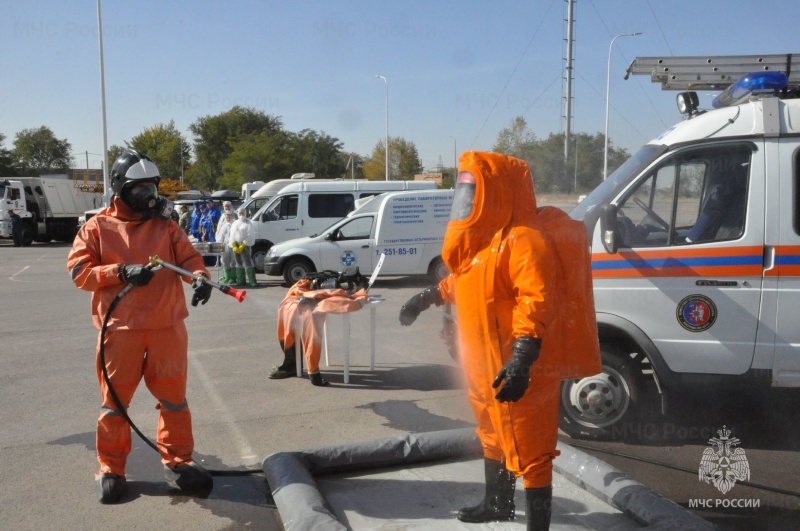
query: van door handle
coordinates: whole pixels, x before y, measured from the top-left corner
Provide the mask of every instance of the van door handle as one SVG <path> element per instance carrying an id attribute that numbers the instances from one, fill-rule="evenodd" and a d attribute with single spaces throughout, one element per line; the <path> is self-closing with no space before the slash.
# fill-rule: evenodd
<path id="1" fill-rule="evenodd" d="M 363 249 L 366 249 L 370 247 L 368 244 L 365 244 L 364 246 L 363 244 L 361 248 Z"/>
<path id="2" fill-rule="evenodd" d="M 774 246 L 764 246 L 763 265 L 763 270 L 765 271 L 773 269 L 775 265 L 775 250 Z"/>

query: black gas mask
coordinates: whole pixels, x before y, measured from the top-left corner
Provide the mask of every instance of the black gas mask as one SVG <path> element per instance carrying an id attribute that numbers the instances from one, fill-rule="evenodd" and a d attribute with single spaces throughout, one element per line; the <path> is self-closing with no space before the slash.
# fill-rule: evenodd
<path id="1" fill-rule="evenodd" d="M 134 210 L 143 214 L 144 219 L 149 219 L 156 216 L 169 220 L 174 209 L 174 203 L 167 199 L 159 196 L 157 186 L 154 181 L 147 180 L 133 183 L 123 188 L 121 197 L 124 202 Z"/>

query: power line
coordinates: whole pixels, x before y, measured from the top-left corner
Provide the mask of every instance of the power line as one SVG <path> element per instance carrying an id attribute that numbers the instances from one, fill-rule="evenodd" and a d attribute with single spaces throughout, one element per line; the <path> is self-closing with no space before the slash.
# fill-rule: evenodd
<path id="1" fill-rule="evenodd" d="M 651 4 L 650 0 L 647 0 L 647 3 L 652 13 L 656 23 L 667 46 L 670 52 L 670 55 L 675 55 L 671 48 L 667 39 L 665 33 L 655 12 Z"/>
<path id="2" fill-rule="evenodd" d="M 551 0 L 549 5 L 527 45 L 500 93 L 471 144 L 470 149 L 473 147 L 492 114 L 499 103 L 501 98 L 514 76 L 522 61 L 540 29 L 555 0 Z"/>
<path id="3" fill-rule="evenodd" d="M 642 84 L 641 80 L 637 79 L 636 82 L 645 98 L 653 110 L 656 116 L 661 123 L 663 128 L 667 128 L 668 127 L 659 110 L 651 99 L 647 91 Z M 611 31 L 594 3 L 595 2 L 590 2 L 601 23 L 608 33 L 609 37 L 613 37 L 613 33 Z M 617 51 L 623 58 L 626 63 L 630 65 L 630 62 L 620 48 L 617 46 Z M 614 109 L 616 113 L 622 117 L 621 113 L 616 109 Z M 641 132 L 638 133 L 647 139 Z M 626 122 L 630 124 L 624 117 L 623 118 Z M 652 10 L 652 6 L 650 6 L 651 12 Z M 656 18 L 656 22 L 658 25 L 658 21 Z M 603 101 L 605 98 L 603 95 Z M 669 47 L 668 42 L 667 45 Z"/>
<path id="4" fill-rule="evenodd" d="M 611 109 L 624 121 L 646 141 L 649 140 L 649 137 L 645 136 L 642 132 L 637 129 L 635 125 L 622 115 L 619 110 L 612 105 L 610 105 Z M 603 100 L 605 101 L 605 96 L 598 91 L 591 83 L 580 74 L 578 74 L 581 79 Z"/>

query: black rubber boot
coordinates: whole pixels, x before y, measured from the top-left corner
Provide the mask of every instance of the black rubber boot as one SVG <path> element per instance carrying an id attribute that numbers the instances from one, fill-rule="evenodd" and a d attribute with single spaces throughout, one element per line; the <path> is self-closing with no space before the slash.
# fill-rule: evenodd
<path id="1" fill-rule="evenodd" d="M 282 364 L 273 368 L 268 375 L 270 379 L 282 379 L 297 376 L 296 359 L 296 349 L 294 343 L 289 349 L 284 349 L 283 342 L 280 342 L 281 349 L 284 353 L 284 360 Z"/>
<path id="2" fill-rule="evenodd" d="M 126 487 L 126 478 L 112 473 L 104 473 L 95 477 L 99 500 L 101 504 L 112 504 L 116 503 L 121 499 Z"/>
<path id="3" fill-rule="evenodd" d="M 322 378 L 321 372 L 316 372 L 314 373 L 309 373 L 309 377 L 312 385 L 317 386 L 327 386 L 331 383 L 327 380 Z"/>
<path id="4" fill-rule="evenodd" d="M 549 530 L 551 516 L 552 498 L 552 486 L 547 486 L 549 487 L 525 489 L 527 527 L 527 531 L 545 531 Z"/>
<path id="5" fill-rule="evenodd" d="M 174 467 L 164 466 L 165 472 L 165 478 L 169 487 L 178 490 L 183 494 L 204 497 L 208 496 L 213 488 L 213 479 L 210 473 L 201 466 L 194 462 L 180 464 Z"/>
<path id="6" fill-rule="evenodd" d="M 515 510 L 514 495 L 516 479 L 504 466 L 500 461 L 484 458 L 486 489 L 484 499 L 476 506 L 464 508 L 458 511 L 457 518 L 461 521 L 471 523 L 479 523 L 495 521 L 506 521 L 513 520 L 515 516 Z"/>

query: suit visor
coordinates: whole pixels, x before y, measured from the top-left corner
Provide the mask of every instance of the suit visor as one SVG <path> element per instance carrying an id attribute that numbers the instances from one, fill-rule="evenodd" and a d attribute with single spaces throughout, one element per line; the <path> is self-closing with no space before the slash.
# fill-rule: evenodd
<path id="1" fill-rule="evenodd" d="M 459 172 L 455 188 L 450 220 L 461 220 L 465 219 L 471 214 L 474 204 L 476 185 L 476 181 L 474 175 L 468 172 Z"/>

